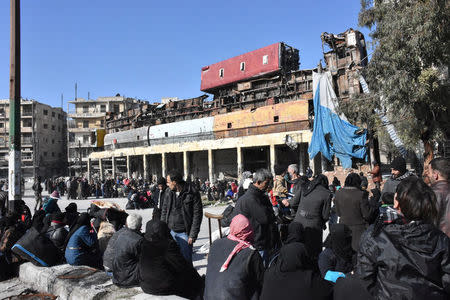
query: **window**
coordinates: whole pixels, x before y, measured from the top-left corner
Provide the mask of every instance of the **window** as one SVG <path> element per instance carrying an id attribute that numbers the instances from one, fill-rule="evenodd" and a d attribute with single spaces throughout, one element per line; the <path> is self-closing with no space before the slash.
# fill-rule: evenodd
<path id="1" fill-rule="evenodd" d="M 88 113 L 89 112 L 89 108 L 86 104 L 84 107 L 83 105 L 83 113 Z"/>
<path id="2" fill-rule="evenodd" d="M 55 141 L 56 140 L 52 139 L 52 144 L 55 144 Z"/>
<path id="3" fill-rule="evenodd" d="M 55 130 L 55 125 L 52 125 L 52 130 Z"/>
<path id="4" fill-rule="evenodd" d="M 46 115 L 48 115 L 48 110 L 43 110 L 43 114 Z"/>
<path id="5" fill-rule="evenodd" d="M 165 137 L 168 137 L 168 132 L 165 132 Z"/>
<path id="6" fill-rule="evenodd" d="M 279 116 L 274 116 L 274 122 L 279 122 Z"/>
<path id="7" fill-rule="evenodd" d="M 245 71 L 245 62 L 241 62 L 240 65 L 240 71 Z"/>
<path id="8" fill-rule="evenodd" d="M 100 112 L 106 112 L 106 105 L 101 105 L 100 108 Z"/>
<path id="9" fill-rule="evenodd" d="M 44 124 L 43 127 L 44 129 L 48 129 L 48 124 Z"/>
<path id="10" fill-rule="evenodd" d="M 100 120 L 100 126 L 103 127 L 104 127 L 104 120 Z"/>
<path id="11" fill-rule="evenodd" d="M 263 65 L 269 64 L 268 63 L 268 55 L 264 55 L 263 58 Z"/>
<path id="12" fill-rule="evenodd" d="M 219 71 L 219 77 L 223 78 L 224 76 L 224 70 L 222 67 Z"/>
<path id="13" fill-rule="evenodd" d="M 138 139 L 136 140 L 140 140 L 140 136 L 135 137 Z"/>
<path id="14" fill-rule="evenodd" d="M 58 114 L 58 119 L 61 120 L 61 114 Z"/>
<path id="15" fill-rule="evenodd" d="M 32 127 L 32 120 L 30 119 L 24 119 L 23 122 L 23 127 Z"/>
<path id="16" fill-rule="evenodd" d="M 89 141 L 90 135 L 83 135 L 83 143 L 88 143 Z"/>
<path id="17" fill-rule="evenodd" d="M 47 152 L 43 152 L 43 155 L 46 156 L 47 156 Z"/>
<path id="18" fill-rule="evenodd" d="M 73 132 L 69 132 L 69 142 L 75 142 L 75 134 Z"/>
<path id="19" fill-rule="evenodd" d="M 232 123 L 227 123 L 227 127 L 228 129 L 232 128 Z"/>
<path id="20" fill-rule="evenodd" d="M 83 128 L 89 128 L 89 121 L 83 121 Z"/>
<path id="21" fill-rule="evenodd" d="M 52 117 L 55 117 L 56 116 L 55 112 L 52 112 Z"/>
<path id="22" fill-rule="evenodd" d="M 0 123 L 0 128 L 4 128 L 4 123 Z"/>
<path id="23" fill-rule="evenodd" d="M 119 113 L 120 111 L 120 109 L 119 104 L 114 104 L 113 108 L 113 112 L 115 113 Z"/>

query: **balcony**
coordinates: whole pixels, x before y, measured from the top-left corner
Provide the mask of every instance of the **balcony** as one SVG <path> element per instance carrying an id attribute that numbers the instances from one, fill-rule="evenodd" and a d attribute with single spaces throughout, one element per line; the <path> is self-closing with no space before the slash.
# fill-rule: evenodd
<path id="1" fill-rule="evenodd" d="M 74 142 L 69 142 L 68 145 L 69 148 L 76 148 L 80 147 L 85 148 L 89 147 L 87 148 L 95 147 L 95 143 L 94 145 L 89 142 L 83 142 L 79 143 L 78 141 Z"/>
<path id="2" fill-rule="evenodd" d="M 88 132 L 92 132 L 96 130 L 95 128 L 81 128 L 73 127 L 72 129 L 72 127 L 67 130 L 70 132 L 79 133 Z"/>
<path id="3" fill-rule="evenodd" d="M 81 112 L 72 111 L 68 113 L 68 117 L 71 118 L 75 119 L 80 118 L 86 119 L 87 118 L 99 118 L 104 117 L 106 116 L 106 112 L 101 112 L 97 111 L 91 112 L 85 112 L 81 113 Z"/>

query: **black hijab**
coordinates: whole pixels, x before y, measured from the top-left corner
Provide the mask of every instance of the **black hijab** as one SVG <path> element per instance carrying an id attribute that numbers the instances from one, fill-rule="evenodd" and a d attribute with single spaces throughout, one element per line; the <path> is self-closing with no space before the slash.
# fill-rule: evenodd
<path id="1" fill-rule="evenodd" d="M 308 269 L 309 263 L 309 259 L 307 250 L 303 243 L 294 242 L 283 246 L 280 251 L 276 265 L 277 271 L 282 273 L 289 272 L 293 272 L 299 270 Z"/>
<path id="2" fill-rule="evenodd" d="M 304 196 L 306 196 L 312 192 L 316 187 L 320 185 L 324 187 L 324 188 L 328 190 L 329 183 L 328 179 L 325 175 L 321 174 L 319 174 L 309 185 L 306 191 L 304 192 Z"/>
<path id="3" fill-rule="evenodd" d="M 302 224 L 297 222 L 291 222 L 288 227 L 288 235 L 285 244 L 289 244 L 291 243 L 298 242 L 303 243 L 304 241 L 304 229 Z"/>
<path id="4" fill-rule="evenodd" d="M 90 217 L 88 213 L 81 213 L 78 217 L 75 224 L 70 230 L 66 238 L 65 243 L 65 247 L 63 248 L 67 247 L 67 245 L 71 237 L 77 230 L 83 226 L 90 226 Z"/>
<path id="5" fill-rule="evenodd" d="M 350 229 L 346 225 L 342 224 L 334 224 L 330 226 L 330 233 L 325 242 L 325 247 L 332 249 L 335 255 L 347 262 L 351 263 L 355 253 L 352 247 L 352 237 Z"/>
<path id="6" fill-rule="evenodd" d="M 345 187 L 353 187 L 360 188 L 361 184 L 361 177 L 356 173 L 351 173 L 346 177 L 345 182 Z"/>

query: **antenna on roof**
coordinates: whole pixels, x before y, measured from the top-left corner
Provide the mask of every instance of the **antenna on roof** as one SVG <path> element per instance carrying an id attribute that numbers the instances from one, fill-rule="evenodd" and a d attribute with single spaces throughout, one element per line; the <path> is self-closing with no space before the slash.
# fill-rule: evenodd
<path id="1" fill-rule="evenodd" d="M 77 83 L 75 83 L 75 102 L 77 99 Z"/>
<path id="2" fill-rule="evenodd" d="M 63 109 L 63 92 L 61 95 L 61 109 Z"/>

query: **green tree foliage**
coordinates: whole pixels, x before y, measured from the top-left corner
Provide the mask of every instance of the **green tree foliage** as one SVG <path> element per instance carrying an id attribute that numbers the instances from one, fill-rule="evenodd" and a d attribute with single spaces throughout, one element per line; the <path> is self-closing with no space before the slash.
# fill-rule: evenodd
<path id="1" fill-rule="evenodd" d="M 407 147 L 413 149 L 421 139 L 424 144 L 445 139 L 450 139 L 450 107 L 448 70 L 450 54 L 450 1 L 440 0 L 361 0 L 361 10 L 359 16 L 359 25 L 370 28 L 374 49 L 371 59 L 367 67 L 363 72 L 371 90 L 371 95 L 362 95 L 358 98 L 343 104 L 343 109 L 350 119 L 359 123 L 364 123 L 378 133 L 380 138 L 385 137 L 381 123 L 374 113 L 375 108 L 387 113 L 388 117 L 394 124 L 401 138 Z"/>

